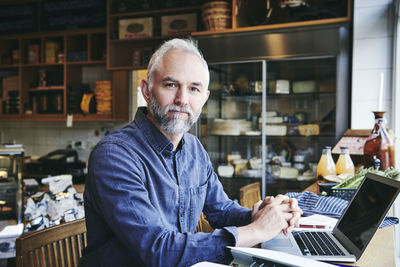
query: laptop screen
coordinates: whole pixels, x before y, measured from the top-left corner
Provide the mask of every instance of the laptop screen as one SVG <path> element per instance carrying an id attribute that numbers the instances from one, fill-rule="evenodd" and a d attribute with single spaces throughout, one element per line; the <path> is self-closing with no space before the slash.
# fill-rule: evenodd
<path id="1" fill-rule="evenodd" d="M 380 177 L 376 177 L 376 175 L 367 174 L 367 175 L 353 199 L 337 225 L 337 227 L 359 250 L 363 251 L 370 241 L 384 216 L 397 195 L 398 191 L 398 184 L 390 182 L 386 184 L 385 180 L 389 180 L 391 179 Z"/>

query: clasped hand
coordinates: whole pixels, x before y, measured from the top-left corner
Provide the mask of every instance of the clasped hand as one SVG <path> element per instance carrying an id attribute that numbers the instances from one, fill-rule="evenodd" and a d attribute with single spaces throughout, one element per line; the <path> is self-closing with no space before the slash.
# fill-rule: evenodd
<path id="1" fill-rule="evenodd" d="M 282 231 L 286 235 L 292 232 L 293 228 L 298 226 L 299 220 L 303 212 L 298 206 L 297 200 L 293 198 L 290 198 L 284 195 L 277 195 L 276 197 L 270 196 L 267 197 L 263 200 L 261 200 L 254 205 L 252 215 L 252 225 L 262 238 L 261 242 L 264 242 L 276 236 Z"/>

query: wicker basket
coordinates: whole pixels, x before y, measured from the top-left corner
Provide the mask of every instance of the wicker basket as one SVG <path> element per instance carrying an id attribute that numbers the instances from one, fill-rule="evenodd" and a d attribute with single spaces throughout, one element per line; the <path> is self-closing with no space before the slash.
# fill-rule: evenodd
<path id="1" fill-rule="evenodd" d="M 353 196 L 357 189 L 355 188 L 336 188 L 338 189 L 332 188 L 331 195 L 336 197 L 341 198 L 345 200 L 351 200 Z"/>
<path id="2" fill-rule="evenodd" d="M 204 26 L 206 30 L 213 30 L 226 29 L 231 28 L 232 20 L 232 16 L 231 3 L 224 1 L 210 1 L 212 2 L 205 3 L 202 7 L 202 19 Z"/>

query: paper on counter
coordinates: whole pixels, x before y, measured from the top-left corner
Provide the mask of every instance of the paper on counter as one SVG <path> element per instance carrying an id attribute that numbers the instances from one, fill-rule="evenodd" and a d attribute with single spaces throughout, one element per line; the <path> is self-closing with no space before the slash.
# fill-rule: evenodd
<path id="1" fill-rule="evenodd" d="M 327 229 L 333 229 L 336 224 L 338 220 L 338 219 L 333 218 L 323 215 L 318 214 L 314 214 L 314 215 L 303 217 L 300 218 L 299 223 L 299 228 L 294 229 L 297 230 L 304 230 L 304 228 Z"/>
<path id="2" fill-rule="evenodd" d="M 282 264 L 284 266 L 307 267 L 332 267 L 333 265 L 326 263 L 314 260 L 299 256 L 294 255 L 279 251 L 275 251 L 267 249 L 256 248 L 238 247 L 227 247 L 231 249 L 233 255 L 238 254 L 245 255 L 251 257 L 257 257 L 269 261 Z"/>
<path id="3" fill-rule="evenodd" d="M 18 223 L 20 224 L 12 225 L 8 225 L 4 227 L 2 231 L 0 231 L 0 239 L 12 238 L 16 238 L 20 236 L 21 235 L 23 231 L 24 225 L 23 223 Z"/>
<path id="4" fill-rule="evenodd" d="M 40 181 L 44 184 L 48 184 L 49 186 L 49 190 L 54 194 L 58 194 L 56 193 L 62 192 L 68 187 L 72 185 L 72 175 L 68 174 L 62 174 L 64 175 L 53 176 L 44 178 Z"/>
<path id="5" fill-rule="evenodd" d="M 226 265 L 210 262 L 201 262 L 197 263 L 191 266 L 192 267 L 221 267 L 228 266 L 228 267 L 231 265 Z"/>

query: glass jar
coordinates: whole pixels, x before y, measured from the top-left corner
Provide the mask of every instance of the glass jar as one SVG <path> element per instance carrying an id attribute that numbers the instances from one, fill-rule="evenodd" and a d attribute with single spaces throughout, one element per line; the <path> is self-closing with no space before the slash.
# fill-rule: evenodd
<path id="1" fill-rule="evenodd" d="M 349 153 L 349 148 L 347 147 L 341 147 L 341 150 L 340 155 L 336 164 L 336 173 L 337 175 L 344 174 L 349 174 L 354 175 L 355 171 L 354 165 Z"/>
<path id="2" fill-rule="evenodd" d="M 394 167 L 394 147 L 393 142 L 387 132 L 385 128 L 385 120 L 383 117 L 385 113 L 384 111 L 379 111 L 373 112 L 375 117 L 375 125 L 367 139 L 364 146 L 364 163 L 365 167 L 369 167 L 374 165 L 373 159 L 375 155 L 380 161 L 380 166 L 383 171 L 390 167 Z"/>
<path id="3" fill-rule="evenodd" d="M 322 153 L 319 161 L 317 167 L 317 182 L 323 182 L 324 178 L 328 176 L 329 175 L 336 175 L 336 167 L 332 157 L 331 151 L 331 147 L 330 146 L 326 146 L 322 151 Z"/>
<path id="4" fill-rule="evenodd" d="M 59 52 L 58 50 L 57 57 L 57 62 L 59 63 L 63 63 L 64 61 L 64 53 L 61 49 Z"/>

